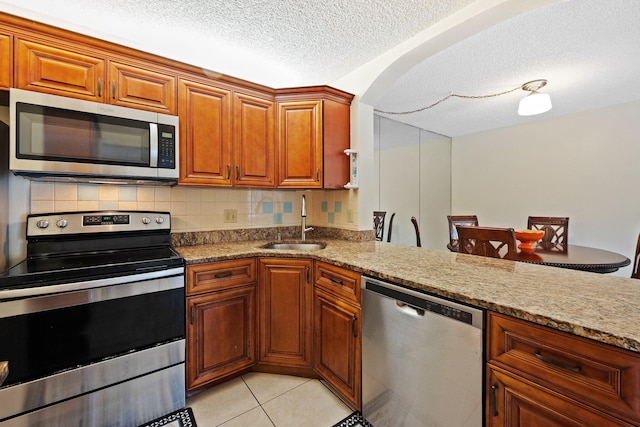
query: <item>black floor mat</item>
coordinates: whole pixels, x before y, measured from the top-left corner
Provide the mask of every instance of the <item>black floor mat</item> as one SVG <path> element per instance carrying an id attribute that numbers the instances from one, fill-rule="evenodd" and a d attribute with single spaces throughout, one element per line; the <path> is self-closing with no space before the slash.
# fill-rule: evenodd
<path id="1" fill-rule="evenodd" d="M 359 411 L 356 411 L 346 418 L 333 426 L 334 427 L 372 427 L 374 426 L 365 420 L 365 419 Z"/>

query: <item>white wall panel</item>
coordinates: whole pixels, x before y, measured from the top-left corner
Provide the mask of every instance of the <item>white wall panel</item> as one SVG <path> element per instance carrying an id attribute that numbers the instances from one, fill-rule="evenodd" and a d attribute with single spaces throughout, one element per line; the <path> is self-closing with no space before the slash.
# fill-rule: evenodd
<path id="1" fill-rule="evenodd" d="M 640 174 L 640 101 L 625 104 L 454 138 L 452 148 L 452 213 L 457 214 L 477 214 L 481 225 L 504 227 L 525 228 L 528 215 L 570 216 L 569 237 L 570 243 L 616 251 L 632 259 L 640 227 L 640 200 L 636 197 Z M 615 274 L 628 277 L 632 267 L 626 267 Z"/>

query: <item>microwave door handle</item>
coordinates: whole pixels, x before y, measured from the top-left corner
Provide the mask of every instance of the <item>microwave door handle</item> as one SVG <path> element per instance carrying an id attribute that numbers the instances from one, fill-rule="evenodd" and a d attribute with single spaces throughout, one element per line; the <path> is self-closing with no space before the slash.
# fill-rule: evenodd
<path id="1" fill-rule="evenodd" d="M 150 155 L 149 159 L 150 165 L 148 166 L 156 168 L 158 163 L 158 127 L 156 123 L 150 123 L 150 148 L 149 146 Z"/>

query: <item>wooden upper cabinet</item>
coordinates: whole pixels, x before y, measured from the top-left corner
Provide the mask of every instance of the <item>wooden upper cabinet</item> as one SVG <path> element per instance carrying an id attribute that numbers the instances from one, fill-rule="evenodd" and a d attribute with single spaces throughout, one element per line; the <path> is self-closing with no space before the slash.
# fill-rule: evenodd
<path id="1" fill-rule="evenodd" d="M 306 101 L 304 102 L 284 102 L 278 104 L 279 130 L 279 174 L 278 187 L 301 187 L 322 188 L 322 101 Z"/>
<path id="2" fill-rule="evenodd" d="M 142 65 L 133 65 L 110 61 L 109 86 L 109 103 L 122 106 L 143 109 L 171 115 L 176 115 L 176 76 L 169 73 L 148 69 Z"/>
<path id="3" fill-rule="evenodd" d="M 15 57 L 16 63 L 15 84 L 18 88 L 100 102 L 105 102 L 105 61 L 103 57 L 95 56 L 40 42 L 16 37 L 15 44 Z"/>
<path id="4" fill-rule="evenodd" d="M 111 61 L 106 53 L 80 46 L 63 45 L 54 40 L 49 41 L 33 40 L 23 37 L 17 37 L 15 41 L 16 72 L 15 77 L 15 84 L 18 88 L 129 107 L 169 114 L 176 114 L 176 76 L 168 72 L 162 72 L 160 68 L 153 68 L 148 64 L 134 60 L 130 63 Z"/>
<path id="5" fill-rule="evenodd" d="M 233 118 L 234 128 L 233 147 L 235 171 L 234 186 L 260 187 L 275 187 L 275 104 L 274 100 L 236 92 L 234 93 Z"/>
<path id="6" fill-rule="evenodd" d="M 12 36 L 0 29 L 0 89 L 8 89 L 12 87 L 13 78 L 13 57 Z"/>
<path id="7" fill-rule="evenodd" d="M 191 184 L 231 186 L 232 151 L 231 146 L 232 118 L 232 93 L 230 89 L 182 79 L 179 82 L 180 154 L 180 174 L 179 183 L 184 184 Z"/>
<path id="8" fill-rule="evenodd" d="M 235 87 L 211 81 L 180 79 L 178 92 L 181 129 L 181 168 L 180 184 L 191 184 L 222 186 L 275 187 L 275 102 L 267 95 L 261 96 L 257 93 L 239 92 Z"/>
<path id="9" fill-rule="evenodd" d="M 278 91 L 277 99 L 278 129 L 278 188 L 342 188 L 349 180 L 349 161 L 343 150 L 350 148 L 350 104 L 353 96 L 329 87 L 313 87 Z"/>

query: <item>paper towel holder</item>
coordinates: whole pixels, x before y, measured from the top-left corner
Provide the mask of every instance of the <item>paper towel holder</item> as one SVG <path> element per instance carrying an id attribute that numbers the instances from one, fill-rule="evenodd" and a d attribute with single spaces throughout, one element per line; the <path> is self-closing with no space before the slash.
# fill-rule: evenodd
<path id="1" fill-rule="evenodd" d="M 348 183 L 344 185 L 344 188 L 349 189 L 358 189 L 358 150 L 346 149 L 345 148 L 344 152 L 349 158 L 349 173 L 350 179 Z"/>

